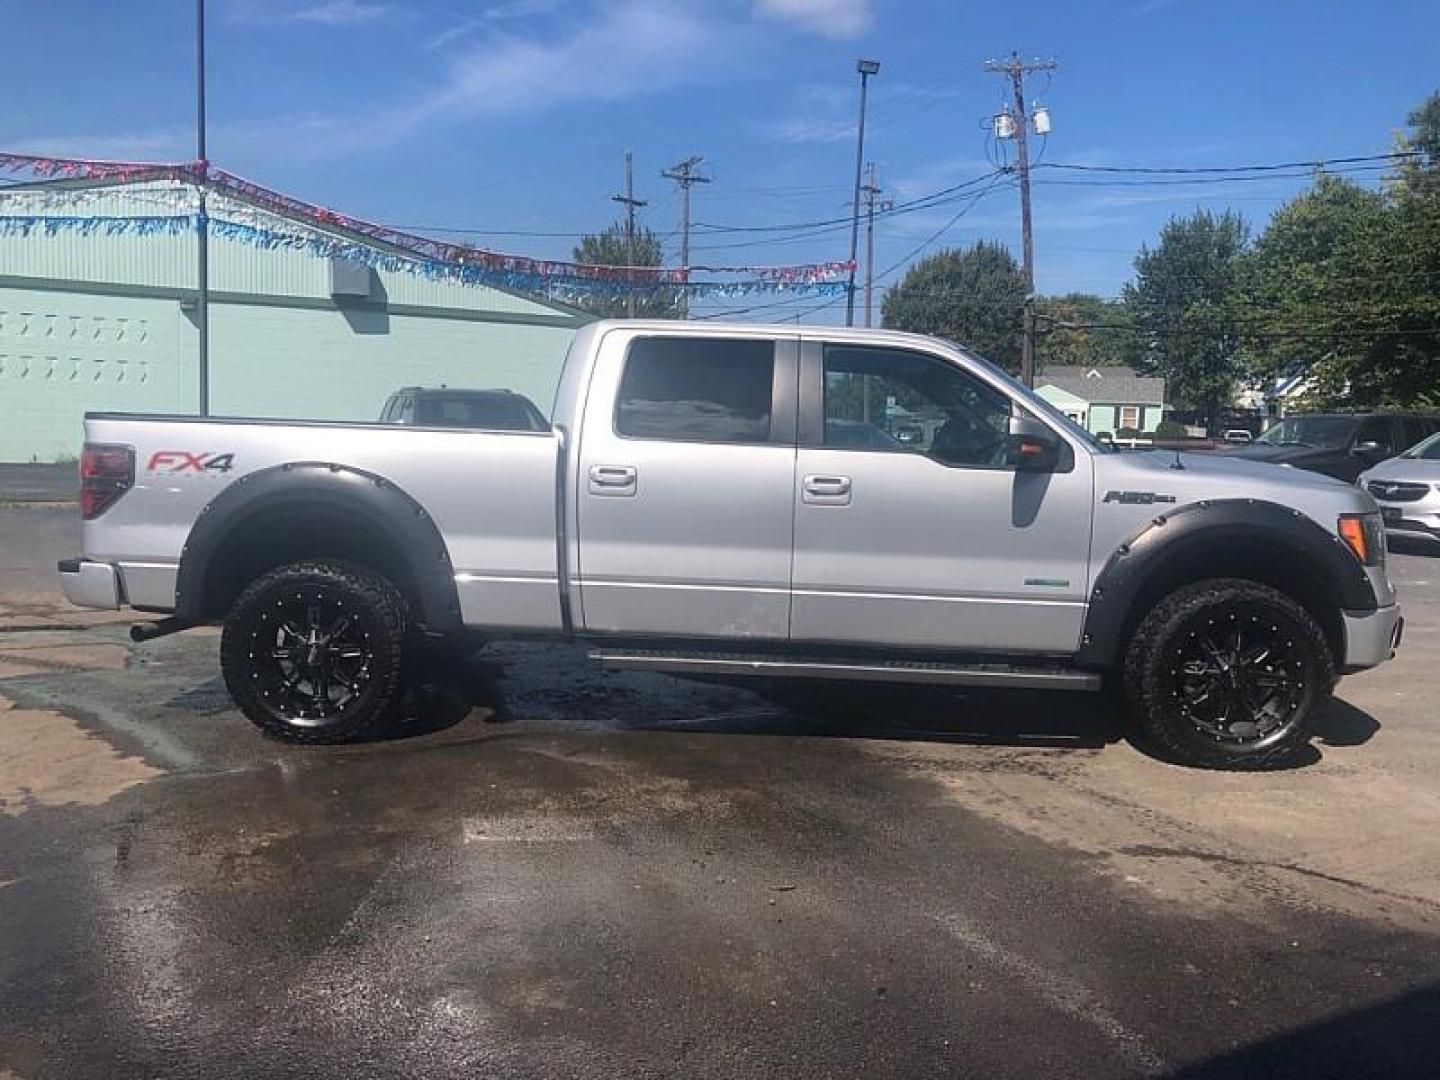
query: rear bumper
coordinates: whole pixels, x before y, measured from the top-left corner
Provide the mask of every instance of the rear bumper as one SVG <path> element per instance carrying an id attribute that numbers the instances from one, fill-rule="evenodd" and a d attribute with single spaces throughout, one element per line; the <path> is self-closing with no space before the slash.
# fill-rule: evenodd
<path id="1" fill-rule="evenodd" d="M 1343 612 L 1346 646 L 1342 670 L 1346 673 L 1358 671 L 1373 667 L 1391 658 L 1399 646 L 1403 632 L 1404 621 L 1398 605 L 1389 605 L 1367 612 Z"/>
<path id="2" fill-rule="evenodd" d="M 56 566 L 62 590 L 68 602 L 83 607 L 116 610 L 122 605 L 122 593 L 119 573 L 111 564 L 75 558 L 60 561 Z"/>

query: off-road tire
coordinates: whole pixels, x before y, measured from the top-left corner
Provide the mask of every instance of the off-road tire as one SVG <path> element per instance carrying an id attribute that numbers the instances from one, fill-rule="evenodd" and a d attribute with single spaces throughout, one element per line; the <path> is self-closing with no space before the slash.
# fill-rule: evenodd
<path id="1" fill-rule="evenodd" d="M 264 732 L 290 742 L 331 743 L 359 740 L 390 719 L 392 706 L 399 695 L 411 636 L 406 601 L 395 586 L 373 570 L 354 564 L 329 560 L 300 562 L 273 569 L 252 582 L 236 599 L 224 623 L 221 642 L 221 668 L 226 687 L 244 714 Z M 288 669 L 273 656 L 287 652 L 309 657 L 314 652 L 303 643 L 287 648 L 289 630 L 283 629 L 281 615 L 298 606 L 319 609 L 322 619 L 349 619 L 342 632 L 347 650 L 358 654 L 343 658 L 359 689 L 327 715 L 333 688 L 328 675 L 323 679 L 325 705 L 320 705 L 315 682 L 298 677 L 299 686 L 308 685 L 312 707 L 295 704 L 306 696 L 286 678 L 299 670 L 292 664 Z"/>
<path id="2" fill-rule="evenodd" d="M 1324 634 L 1311 614 L 1290 597 L 1265 585 L 1242 579 L 1211 579 L 1185 586 L 1160 600 L 1142 620 L 1128 643 L 1123 674 L 1125 692 L 1145 740 L 1163 759 L 1204 768 L 1239 770 L 1277 769 L 1291 765 L 1307 751 L 1315 716 L 1327 701 L 1335 682 L 1334 659 Z M 1217 626 L 1257 626 L 1261 643 L 1271 631 L 1284 658 L 1285 675 L 1293 689 L 1283 718 L 1254 714 L 1276 725 L 1247 739 L 1219 734 L 1189 716 L 1194 709 L 1182 697 L 1186 672 L 1182 658 L 1192 654 L 1196 636 L 1214 632 Z M 1249 693 L 1264 693 L 1251 685 Z"/>

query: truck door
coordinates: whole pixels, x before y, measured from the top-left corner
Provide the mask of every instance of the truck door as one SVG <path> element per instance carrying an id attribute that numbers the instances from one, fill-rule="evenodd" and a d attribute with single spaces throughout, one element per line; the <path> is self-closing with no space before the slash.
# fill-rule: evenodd
<path id="1" fill-rule="evenodd" d="M 576 498 L 581 622 L 587 631 L 620 635 L 784 639 L 788 633 L 793 511 L 798 341 L 770 336 L 703 336 L 617 330 L 605 334 L 596 359 L 581 424 Z"/>
<path id="2" fill-rule="evenodd" d="M 1087 569 L 1094 499 L 1091 455 L 1070 449 L 1067 472 L 1018 472 L 1005 461 L 1012 397 L 946 357 L 910 349 L 806 341 L 802 350 L 791 635 L 793 642 L 842 643 L 1005 653 L 1069 653 L 1079 647 L 1088 586 Z"/>

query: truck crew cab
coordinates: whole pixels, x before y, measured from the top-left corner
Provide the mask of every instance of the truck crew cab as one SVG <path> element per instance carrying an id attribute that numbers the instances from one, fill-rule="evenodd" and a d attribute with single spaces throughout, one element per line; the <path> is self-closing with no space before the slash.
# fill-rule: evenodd
<path id="1" fill-rule="evenodd" d="M 608 668 L 1093 690 L 1120 682 L 1146 735 L 1168 756 L 1201 766 L 1255 768 L 1281 763 L 1301 750 L 1338 675 L 1380 664 L 1397 646 L 1403 621 L 1384 568 L 1383 524 L 1369 493 L 1322 476 L 1215 455 L 1117 451 L 1102 444 L 982 358 L 944 341 L 887 331 L 610 320 L 582 328 L 571 344 L 546 432 L 488 431 L 368 424 L 90 414 L 83 458 L 84 556 L 60 563 L 61 580 L 73 603 L 164 614 L 142 637 L 218 621 L 224 681 L 247 717 L 269 733 L 305 741 L 351 739 L 388 717 L 417 644 L 475 635 L 580 638 Z"/>

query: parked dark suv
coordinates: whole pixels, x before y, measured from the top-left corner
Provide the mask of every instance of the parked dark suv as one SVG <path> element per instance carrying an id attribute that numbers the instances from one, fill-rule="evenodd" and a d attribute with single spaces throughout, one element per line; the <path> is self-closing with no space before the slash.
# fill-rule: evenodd
<path id="1" fill-rule="evenodd" d="M 473 389 L 406 387 L 391 395 L 380 414 L 380 422 L 422 426 L 511 431 L 550 431 L 550 424 L 536 406 L 526 397 L 508 389 Z"/>
<path id="2" fill-rule="evenodd" d="M 1440 416 L 1390 413 L 1308 414 L 1291 416 L 1270 427 L 1252 443 L 1227 452 L 1230 456 L 1291 466 L 1321 473 L 1352 482 L 1365 470 L 1400 453 L 1440 430 Z"/>

